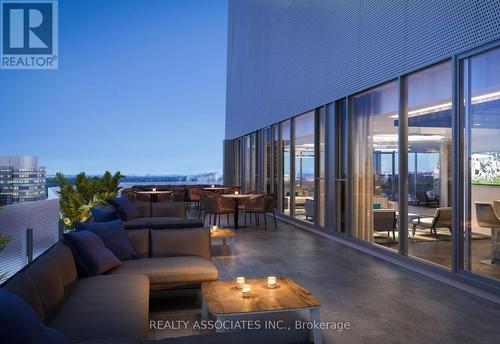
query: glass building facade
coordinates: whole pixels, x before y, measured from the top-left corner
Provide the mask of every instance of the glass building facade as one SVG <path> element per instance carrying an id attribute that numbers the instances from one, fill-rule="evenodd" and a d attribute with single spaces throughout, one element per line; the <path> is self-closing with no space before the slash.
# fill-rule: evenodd
<path id="1" fill-rule="evenodd" d="M 408 72 L 357 93 L 351 93 L 303 113 L 294 114 L 285 120 L 233 140 L 235 149 L 235 175 L 232 180 L 240 182 L 243 190 L 259 190 L 275 194 L 283 218 L 389 254 L 407 257 L 416 262 L 500 287 L 500 42 L 497 41 Z"/>
<path id="2" fill-rule="evenodd" d="M 31 156 L 0 156 L 0 205 L 7 205 L 17 203 L 38 201 L 46 199 L 46 171 L 45 167 L 38 167 L 38 158 Z"/>

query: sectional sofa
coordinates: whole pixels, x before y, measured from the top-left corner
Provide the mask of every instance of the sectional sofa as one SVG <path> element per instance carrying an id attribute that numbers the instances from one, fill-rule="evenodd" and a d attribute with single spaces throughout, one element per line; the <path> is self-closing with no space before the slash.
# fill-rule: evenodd
<path id="1" fill-rule="evenodd" d="M 121 338 L 141 340 L 147 339 L 150 291 L 155 291 L 199 287 L 202 282 L 218 280 L 218 271 L 211 261 L 210 233 L 204 228 L 197 229 L 163 230 L 144 229 L 127 231 L 130 242 L 139 258 L 125 261 L 120 266 L 106 274 L 90 277 L 83 277 L 79 274 L 71 249 L 62 242 L 58 243 L 27 267 L 5 283 L 5 288 L 18 296 L 30 305 L 45 324 L 60 331 L 72 343 Z"/>
<path id="2" fill-rule="evenodd" d="M 211 247 L 209 230 L 201 228 L 163 230 L 148 229 L 128 230 L 127 236 L 138 258 L 122 261 L 121 265 L 105 274 L 90 277 L 84 276 L 71 250 L 64 242 L 60 241 L 30 264 L 7 281 L 2 287 L 16 295 L 32 308 L 39 323 L 42 321 L 48 328 L 60 331 L 68 343 L 104 344 L 125 343 L 236 343 L 253 343 L 257 340 L 276 343 L 308 343 L 309 331 L 253 331 L 229 333 L 218 333 L 166 339 L 159 341 L 148 341 L 149 312 L 150 294 L 162 291 L 198 288 L 202 282 L 218 280 L 218 271 L 211 260 Z M 29 332 L 31 324 L 24 322 L 18 326 Z M 2 331 L 9 333 L 9 329 L 3 327 Z M 0 319 L 2 305 L 0 296 Z"/>
<path id="3" fill-rule="evenodd" d="M 186 218 L 186 214 L 185 207 L 183 202 L 157 202 L 159 203 L 139 202 L 133 202 L 139 213 L 139 216 L 128 220 L 124 220 L 124 225 L 125 229 L 139 229 L 143 228 L 160 229 L 167 229 L 194 228 L 203 227 L 203 222 L 198 218 L 190 219 Z M 111 212 L 115 212 L 116 210 L 114 206 L 110 204 L 101 205 L 101 209 Z"/>

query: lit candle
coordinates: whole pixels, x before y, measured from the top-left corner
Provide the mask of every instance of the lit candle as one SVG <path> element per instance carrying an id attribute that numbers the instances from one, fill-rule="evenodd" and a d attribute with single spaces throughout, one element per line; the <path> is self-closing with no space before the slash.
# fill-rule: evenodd
<path id="1" fill-rule="evenodd" d="M 213 233 L 219 228 L 217 226 L 211 226 L 211 233 Z"/>
<path id="2" fill-rule="evenodd" d="M 214 188 L 215 186 L 216 185 L 211 185 L 211 188 Z"/>
<path id="3" fill-rule="evenodd" d="M 237 287 L 241 289 L 242 289 L 245 283 L 245 277 L 237 277 L 236 279 Z"/>
<path id="4" fill-rule="evenodd" d="M 251 285 L 249 284 L 244 284 L 242 290 L 242 295 L 243 297 L 247 297 L 250 296 L 251 290 Z"/>
<path id="5" fill-rule="evenodd" d="M 152 188 L 152 191 L 155 192 L 156 192 L 157 189 L 156 188 Z"/>
<path id="6" fill-rule="evenodd" d="M 268 276 L 267 282 L 268 286 L 268 288 L 275 288 L 276 286 L 276 277 L 274 276 Z"/>
<path id="7" fill-rule="evenodd" d="M 234 194 L 237 195 L 240 193 L 237 191 L 235 191 Z"/>

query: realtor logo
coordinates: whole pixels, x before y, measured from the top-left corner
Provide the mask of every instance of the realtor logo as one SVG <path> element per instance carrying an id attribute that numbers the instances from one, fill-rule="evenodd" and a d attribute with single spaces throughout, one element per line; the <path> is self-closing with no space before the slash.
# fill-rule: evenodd
<path id="1" fill-rule="evenodd" d="M 1 17 L 2 21 L 1 30 L 1 39 L 2 41 L 0 59 L 0 68 L 5 69 L 58 69 L 58 37 L 57 26 L 58 20 L 57 1 L 50 0 L 38 1 L 25 1 L 3 0 L 1 3 Z"/>

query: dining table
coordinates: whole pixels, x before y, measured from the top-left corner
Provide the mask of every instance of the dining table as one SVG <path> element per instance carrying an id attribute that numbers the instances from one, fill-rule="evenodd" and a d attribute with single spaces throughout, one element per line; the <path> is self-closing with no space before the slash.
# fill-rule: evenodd
<path id="1" fill-rule="evenodd" d="M 137 194 L 141 194 L 148 195 L 149 197 L 150 202 L 158 202 L 158 198 L 160 194 L 170 194 L 174 193 L 171 191 L 165 190 L 151 190 L 147 191 L 136 191 Z"/>
<path id="2" fill-rule="evenodd" d="M 203 190 L 205 191 L 209 191 L 220 192 L 225 190 L 227 188 L 223 187 L 204 187 Z"/>
<path id="3" fill-rule="evenodd" d="M 238 222 L 240 201 L 250 199 L 254 197 L 258 197 L 260 195 L 254 194 L 243 194 L 237 193 L 239 194 L 225 194 L 220 196 L 222 197 L 234 200 L 235 207 L 234 212 L 234 229 L 238 229 L 239 227 Z"/>

